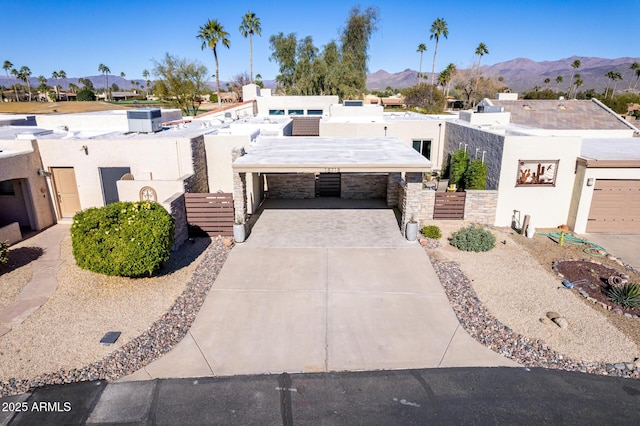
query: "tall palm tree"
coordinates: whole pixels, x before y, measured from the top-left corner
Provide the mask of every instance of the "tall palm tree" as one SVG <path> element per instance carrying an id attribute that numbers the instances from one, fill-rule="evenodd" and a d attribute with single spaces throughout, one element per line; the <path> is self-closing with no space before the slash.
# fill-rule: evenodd
<path id="1" fill-rule="evenodd" d="M 550 84 L 551 80 L 551 79 L 547 77 L 547 78 L 544 79 L 545 89 L 545 90 L 548 89 L 548 85 Z"/>
<path id="2" fill-rule="evenodd" d="M 228 48 L 230 47 L 229 34 L 217 20 L 213 20 L 209 19 L 204 25 L 199 28 L 199 31 L 196 37 L 202 40 L 201 49 L 203 50 L 208 47 L 208 48 L 212 49 L 214 55 L 216 68 L 216 87 L 218 103 L 218 107 L 221 107 L 219 75 L 219 66 L 217 52 L 217 45 L 219 43 Z"/>
<path id="3" fill-rule="evenodd" d="M 3 69 L 5 70 L 8 80 L 9 78 L 9 70 L 11 70 L 13 66 L 13 65 L 9 60 L 5 60 L 3 65 Z M 17 103 L 19 101 L 15 85 L 15 81 L 13 84 L 13 88 L 16 100 Z"/>
<path id="4" fill-rule="evenodd" d="M 637 71 L 640 70 L 640 63 L 639 63 L 636 61 L 635 61 L 631 64 L 630 68 L 634 74 L 638 74 Z M 631 88 L 632 82 L 631 78 L 630 81 L 628 89 L 629 91 Z M 636 85 L 637 83 L 637 78 L 636 80 Z M 635 89 L 635 84 L 634 87 Z"/>
<path id="5" fill-rule="evenodd" d="M 575 88 L 574 96 L 574 100 L 577 96 L 577 94 L 579 87 L 581 87 L 584 83 L 584 82 L 581 78 L 580 74 L 578 74 L 576 73 L 574 84 Z"/>
<path id="6" fill-rule="evenodd" d="M 22 66 L 18 72 L 18 77 L 26 83 L 28 91 L 29 97 L 29 102 L 31 102 L 32 98 L 31 88 L 29 79 L 32 74 L 30 68 L 26 66 Z"/>
<path id="7" fill-rule="evenodd" d="M 560 83 L 564 82 L 563 81 L 563 77 L 560 75 L 558 75 L 555 80 L 555 81 L 558 86 L 558 90 L 559 92 L 559 87 Z"/>
<path id="8" fill-rule="evenodd" d="M 122 77 L 124 81 L 123 84 L 124 90 L 126 93 L 126 78 L 125 80 L 126 74 L 123 72 L 121 72 L 120 75 L 121 79 Z"/>
<path id="9" fill-rule="evenodd" d="M 146 97 L 148 97 L 149 93 L 149 89 L 150 83 L 149 78 L 150 74 L 148 70 L 144 69 L 142 73 L 143 78 L 145 78 L 146 82 Z"/>
<path id="10" fill-rule="evenodd" d="M 480 67 L 481 59 L 484 54 L 489 54 L 489 52 L 487 47 L 482 41 L 477 47 L 475 51 L 475 53 L 478 57 L 477 71 L 476 74 L 475 90 L 477 90 L 478 83 L 480 75 Z"/>
<path id="11" fill-rule="evenodd" d="M 57 81 L 59 77 L 59 75 L 57 71 L 53 71 L 52 73 L 52 77 L 55 81 L 55 91 L 57 95 L 58 93 L 58 86 Z"/>
<path id="12" fill-rule="evenodd" d="M 569 98 L 571 95 L 571 93 L 573 85 L 573 80 L 575 76 L 576 70 L 580 68 L 581 64 L 581 60 L 577 59 L 570 65 L 573 69 L 572 75 L 569 84 L 568 92 L 567 97 Z"/>
<path id="13" fill-rule="evenodd" d="M 260 19 L 255 14 L 249 11 L 243 16 L 243 20 L 239 28 L 239 30 L 244 38 L 249 37 L 250 45 L 250 78 L 249 82 L 253 84 L 253 72 L 252 49 L 252 37 L 254 34 L 261 37 L 261 28 Z"/>
<path id="14" fill-rule="evenodd" d="M 426 45 L 424 43 L 420 43 L 416 51 L 416 52 L 420 53 L 420 63 L 418 76 L 419 82 L 419 84 L 421 84 L 422 74 L 422 70 L 423 54 L 427 49 Z"/>
<path id="15" fill-rule="evenodd" d="M 634 90 L 636 89 L 638 82 L 640 79 L 640 68 L 635 70 L 636 81 L 634 85 Z"/>
<path id="16" fill-rule="evenodd" d="M 66 80 L 67 76 L 65 71 L 64 70 L 60 70 L 58 73 L 60 79 L 61 78 L 63 82 L 63 84 L 62 88 L 64 89 L 64 87 L 66 84 Z"/>
<path id="17" fill-rule="evenodd" d="M 105 101 L 108 101 L 108 74 L 111 73 L 110 69 L 105 65 L 101 63 L 98 68 L 99 72 L 104 74 L 105 78 Z"/>
<path id="18" fill-rule="evenodd" d="M 435 42 L 436 40 L 432 67 L 431 80 L 431 84 L 434 85 L 434 75 L 436 59 L 438 44 L 440 37 L 448 38 L 448 30 L 446 21 L 441 18 L 437 18 L 432 24 L 430 31 L 431 33 L 430 40 L 435 38 Z"/>
<path id="19" fill-rule="evenodd" d="M 612 81 L 614 82 L 614 86 L 612 91 L 611 98 L 614 96 L 617 84 L 617 80 L 621 80 L 623 79 L 621 73 L 616 71 L 610 71 L 605 74 L 606 78 L 607 77 Z M 608 84 L 607 86 L 607 90 L 605 94 L 605 98 L 606 98 L 606 94 L 608 91 Z"/>

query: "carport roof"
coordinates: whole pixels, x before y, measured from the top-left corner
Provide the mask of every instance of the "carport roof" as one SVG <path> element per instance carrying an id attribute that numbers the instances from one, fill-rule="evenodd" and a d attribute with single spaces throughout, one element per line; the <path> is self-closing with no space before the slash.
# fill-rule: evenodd
<path id="1" fill-rule="evenodd" d="M 431 170 L 431 162 L 399 138 L 384 137 L 281 137 L 279 138 L 261 138 L 247 149 L 247 154 L 235 160 L 233 164 L 233 172 L 266 172 L 275 173 L 298 172 L 422 172 Z"/>

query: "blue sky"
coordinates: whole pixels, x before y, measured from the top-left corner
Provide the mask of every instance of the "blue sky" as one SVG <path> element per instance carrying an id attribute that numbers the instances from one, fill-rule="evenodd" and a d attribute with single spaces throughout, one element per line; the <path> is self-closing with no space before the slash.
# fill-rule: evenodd
<path id="1" fill-rule="evenodd" d="M 439 17 L 448 22 L 449 38 L 440 40 L 437 57 L 436 72 L 452 61 L 459 67 L 468 67 L 472 63 L 476 46 L 482 41 L 488 46 L 489 54 L 483 57 L 482 64 L 491 64 L 524 56 L 537 61 L 567 58 L 574 55 L 611 58 L 640 56 L 636 41 L 630 38 L 640 25 L 640 1 L 530 1 L 526 3 L 511 1 L 408 1 L 404 0 L 363 2 L 327 0 L 313 2 L 284 0 L 276 1 L 203 1 L 73 0 L 0 0 L 3 17 L 0 33 L 2 44 L 0 61 L 10 60 L 16 68 L 27 65 L 35 76 L 42 75 L 49 77 L 54 70 L 64 70 L 68 77 L 98 75 L 98 65 L 104 62 L 115 76 L 124 71 L 127 79 L 141 78 L 143 69 L 153 70 L 153 59 L 160 60 L 166 52 L 203 63 L 213 75 L 215 67 L 211 50 L 202 51 L 196 35 L 199 27 L 209 19 L 218 19 L 230 34 L 231 49 L 219 49 L 220 80 L 230 80 L 234 75 L 249 70 L 249 42 L 237 31 L 242 17 L 249 9 L 261 18 L 262 36 L 254 38 L 254 73 L 260 73 L 264 79 L 273 79 L 277 73 L 277 65 L 270 61 L 269 37 L 279 32 L 296 34 L 300 38 L 310 35 L 318 48 L 337 37 L 353 5 L 379 7 L 381 19 L 380 28 L 371 38 L 369 68 L 372 73 L 380 69 L 392 72 L 419 68 L 418 43 L 425 43 L 428 49 L 423 58 L 423 71 L 430 71 L 435 43 L 429 39 L 431 23 Z"/>

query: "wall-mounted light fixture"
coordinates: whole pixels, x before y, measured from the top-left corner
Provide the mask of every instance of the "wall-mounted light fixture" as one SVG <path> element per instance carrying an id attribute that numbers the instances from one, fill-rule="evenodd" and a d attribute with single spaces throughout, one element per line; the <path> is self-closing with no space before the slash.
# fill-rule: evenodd
<path id="1" fill-rule="evenodd" d="M 88 147 L 87 145 L 83 145 L 80 150 L 85 152 L 85 155 L 88 155 Z"/>
<path id="2" fill-rule="evenodd" d="M 387 126 L 384 126 L 385 138 L 387 135 L 387 128 L 388 130 Z"/>
<path id="3" fill-rule="evenodd" d="M 51 176 L 51 172 L 47 171 L 43 169 L 39 169 L 37 172 L 38 175 L 44 177 L 49 177 Z"/>
<path id="4" fill-rule="evenodd" d="M 588 178 L 586 184 L 588 186 L 593 186 L 594 184 L 595 179 L 593 178 Z"/>

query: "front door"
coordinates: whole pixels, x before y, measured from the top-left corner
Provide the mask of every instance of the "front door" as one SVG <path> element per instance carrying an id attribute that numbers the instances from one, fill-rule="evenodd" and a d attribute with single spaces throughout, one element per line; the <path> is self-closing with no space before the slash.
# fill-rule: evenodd
<path id="1" fill-rule="evenodd" d="M 56 192 L 56 202 L 59 214 L 61 218 L 68 217 L 73 217 L 77 212 L 81 210 L 79 198 L 74 169 L 72 168 L 51 168 L 51 171 L 54 185 L 54 189 Z"/>

